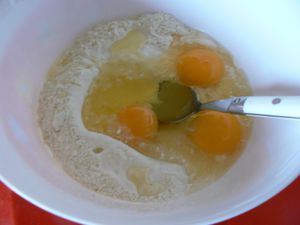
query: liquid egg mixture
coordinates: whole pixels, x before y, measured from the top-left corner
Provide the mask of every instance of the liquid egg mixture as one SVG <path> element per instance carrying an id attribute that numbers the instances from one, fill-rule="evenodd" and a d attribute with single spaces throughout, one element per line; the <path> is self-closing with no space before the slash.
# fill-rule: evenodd
<path id="1" fill-rule="evenodd" d="M 235 65 L 229 53 L 210 36 L 183 24 L 171 15 L 164 13 L 149 13 L 132 18 L 128 18 L 112 21 L 100 22 L 78 37 L 75 41 L 58 59 L 51 69 L 40 94 L 38 109 L 38 122 L 43 140 L 47 146 L 51 155 L 67 174 L 84 186 L 100 194 L 99 198 L 106 197 L 137 202 L 152 202 L 172 200 L 199 190 L 223 175 L 238 158 L 244 147 L 251 129 L 251 120 L 245 117 L 210 111 L 202 111 L 176 123 L 170 123 L 166 121 L 175 120 L 188 113 L 193 105 L 190 88 L 194 90 L 201 103 L 233 96 L 251 95 L 251 90 L 244 75 Z"/>
<path id="2" fill-rule="evenodd" d="M 158 111 L 166 117 L 177 112 L 188 111 L 187 104 L 179 104 L 187 101 L 185 93 L 176 92 L 171 90 L 168 96 L 159 96 L 159 87 L 165 81 L 182 84 L 193 88 L 196 92 L 200 101 L 205 102 L 235 96 L 249 95 L 251 92 L 244 76 L 239 70 L 229 69 L 234 66 L 230 56 L 222 50 L 210 48 L 204 45 L 193 43 L 184 43 L 179 35 L 173 34 L 173 40 L 168 49 L 160 55 L 150 57 L 140 52 L 147 40 L 147 36 L 138 30 L 131 30 L 121 39 L 113 43 L 110 48 L 110 58 L 101 66 L 99 74 L 95 77 L 90 86 L 82 107 L 82 120 L 85 127 L 90 131 L 105 134 L 123 142 L 145 156 L 161 161 L 177 164 L 183 167 L 189 179 L 190 188 L 188 192 L 195 191 L 206 185 L 225 173 L 238 157 L 246 142 L 251 126 L 251 122 L 249 118 L 211 111 L 204 111 L 177 123 L 165 123 L 158 120 L 156 113 Z M 144 171 L 131 169 L 127 173 L 129 178 L 136 186 L 140 195 L 154 195 L 160 192 L 163 188 L 158 182 L 151 190 L 144 187 L 145 180 Z M 164 97 L 168 97 L 169 102 L 167 107 L 160 105 L 160 99 Z"/>

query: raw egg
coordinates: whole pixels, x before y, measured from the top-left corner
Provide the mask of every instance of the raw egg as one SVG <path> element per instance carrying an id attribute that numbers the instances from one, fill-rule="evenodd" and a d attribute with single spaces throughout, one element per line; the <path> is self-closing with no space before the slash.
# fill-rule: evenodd
<path id="1" fill-rule="evenodd" d="M 236 116 L 230 114 L 218 112 L 210 111 L 204 111 L 199 113 L 195 119 L 191 123 L 191 128 L 189 132 L 189 136 L 194 144 L 201 150 L 213 154 L 224 154 L 233 153 L 239 146 L 241 142 L 242 134 L 242 130 L 239 121 Z"/>
<path id="2" fill-rule="evenodd" d="M 141 106 L 129 106 L 119 112 L 117 115 L 119 122 L 130 130 L 131 134 L 135 136 L 135 137 L 144 138 L 151 138 L 157 132 L 158 128 L 158 121 L 154 112 L 149 108 Z"/>
<path id="3" fill-rule="evenodd" d="M 208 87 L 216 84 L 220 81 L 222 76 L 224 72 L 224 65 L 219 55 L 211 50 L 205 49 L 195 49 L 186 52 L 181 55 L 178 60 L 177 65 L 177 74 L 181 82 L 187 85 L 203 87 Z"/>

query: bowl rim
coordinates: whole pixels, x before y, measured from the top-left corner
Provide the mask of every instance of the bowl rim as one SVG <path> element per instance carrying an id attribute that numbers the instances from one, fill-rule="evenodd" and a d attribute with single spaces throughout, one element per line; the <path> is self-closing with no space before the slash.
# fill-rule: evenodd
<path id="1" fill-rule="evenodd" d="M 242 214 L 254 208 L 268 200 L 280 192 L 295 180 L 300 174 L 300 169 L 294 167 L 293 173 L 290 171 L 288 176 L 281 176 L 282 179 L 278 181 L 274 187 L 270 187 L 262 193 L 258 194 L 250 199 L 242 202 L 238 205 L 234 205 L 229 209 L 220 213 L 209 218 L 204 221 L 193 221 L 194 224 L 212 224 L 221 222 L 237 216 Z M 64 210 L 57 210 L 54 206 L 49 206 L 47 202 L 36 197 L 33 193 L 29 193 L 25 191 L 18 185 L 18 181 L 9 178 L 5 176 L 5 172 L 0 171 L 0 181 L 2 182 L 9 188 L 14 192 L 29 202 L 38 207 L 56 216 L 75 222 L 84 224 L 97 225 L 105 223 L 99 223 L 95 221 L 90 221 L 89 219 L 80 217 L 73 214 Z M 183 225 L 187 223 L 178 223 L 178 225 Z"/>

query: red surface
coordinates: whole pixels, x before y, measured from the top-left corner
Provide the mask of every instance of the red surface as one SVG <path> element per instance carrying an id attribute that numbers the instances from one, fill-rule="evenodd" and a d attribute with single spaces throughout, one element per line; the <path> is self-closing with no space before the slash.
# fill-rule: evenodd
<path id="1" fill-rule="evenodd" d="M 218 225 L 300 225 L 300 177 L 283 191 L 264 204 L 242 215 L 227 221 L 217 224 Z M 0 182 L 0 225 L 79 225 L 65 220 L 52 215 L 32 205 L 11 191 Z"/>
<path id="2" fill-rule="evenodd" d="M 13 211 L 11 202 L 12 196 L 12 192 L 1 183 L 0 184 L 0 225 L 14 225 L 13 216 Z"/>

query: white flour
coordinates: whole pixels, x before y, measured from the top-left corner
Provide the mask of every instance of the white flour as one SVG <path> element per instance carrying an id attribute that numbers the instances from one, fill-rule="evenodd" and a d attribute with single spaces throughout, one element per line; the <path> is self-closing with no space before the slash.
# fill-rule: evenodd
<path id="1" fill-rule="evenodd" d="M 98 75 L 102 64 L 110 57 L 109 48 L 114 42 L 122 38 L 133 29 L 141 30 L 147 38 L 146 44 L 142 50 L 143 55 L 152 56 L 157 55 L 166 50 L 172 41 L 172 34 L 176 33 L 183 36 L 182 40 L 187 43 L 196 40 L 200 43 L 214 47 L 218 47 L 210 38 L 185 26 L 169 15 L 161 13 L 147 14 L 134 19 L 128 19 L 99 24 L 77 39 L 73 46 L 65 52 L 52 69 L 41 93 L 38 112 L 40 126 L 45 143 L 48 145 L 53 156 L 62 166 L 66 172 L 87 187 L 103 194 L 120 199 L 137 201 L 164 200 L 185 195 L 189 187 L 188 177 L 182 166 L 156 160 L 148 158 L 122 143 L 107 136 L 86 130 L 81 120 L 81 107 L 89 87 L 94 77 Z M 137 188 L 134 183 L 129 180 L 127 172 L 133 169 L 145 174 L 149 192 L 156 193 L 158 183 L 161 191 L 151 197 L 139 195 Z"/>

